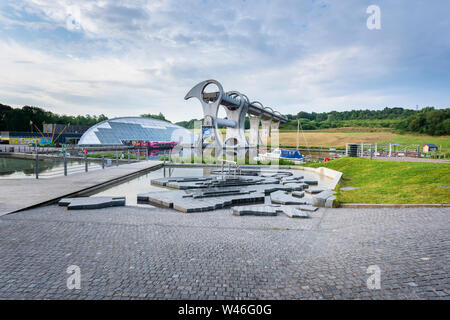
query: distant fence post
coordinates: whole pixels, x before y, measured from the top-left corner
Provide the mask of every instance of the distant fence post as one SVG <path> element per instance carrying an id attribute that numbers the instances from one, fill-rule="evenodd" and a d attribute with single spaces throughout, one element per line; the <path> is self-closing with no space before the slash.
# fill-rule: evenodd
<path id="1" fill-rule="evenodd" d="M 37 140 L 35 143 L 35 171 L 36 179 L 38 179 L 39 175 L 39 168 L 38 157 L 38 153 Z"/>
<path id="2" fill-rule="evenodd" d="M 63 152 L 64 158 L 64 176 L 67 176 L 67 162 L 66 153 L 65 151 Z"/>

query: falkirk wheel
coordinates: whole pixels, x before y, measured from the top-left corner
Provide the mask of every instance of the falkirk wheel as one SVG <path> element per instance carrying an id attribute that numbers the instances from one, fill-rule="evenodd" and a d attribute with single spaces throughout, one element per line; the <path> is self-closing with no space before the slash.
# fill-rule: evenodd
<path id="1" fill-rule="evenodd" d="M 225 92 L 221 84 L 218 81 L 210 79 L 199 83 L 190 90 L 185 97 L 185 101 L 191 98 L 197 98 L 200 102 L 203 108 L 204 116 L 202 130 L 195 145 L 202 148 L 206 145 L 214 148 L 240 148 L 257 147 L 258 145 L 267 144 L 267 138 L 270 136 L 271 130 L 277 130 L 280 123 L 286 123 L 288 119 L 276 111 L 268 107 L 264 107 L 260 102 L 256 101 L 250 102 L 247 96 L 237 91 L 231 91 Z M 250 122 L 250 130 L 248 141 L 245 135 L 245 119 L 248 115 Z M 218 87 L 218 92 L 205 92 L 206 87 L 212 84 Z M 226 119 L 218 117 L 219 108 L 225 108 L 226 115 Z M 226 133 L 224 141 L 218 129 L 219 126 L 226 127 Z"/>

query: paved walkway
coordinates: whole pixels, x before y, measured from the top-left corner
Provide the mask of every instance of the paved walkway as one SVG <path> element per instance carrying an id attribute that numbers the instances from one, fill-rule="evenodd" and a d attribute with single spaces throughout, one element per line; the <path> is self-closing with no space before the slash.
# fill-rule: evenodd
<path id="1" fill-rule="evenodd" d="M 137 174 L 142 171 L 147 171 L 162 165 L 162 161 L 142 161 L 137 163 L 125 164 L 115 167 L 110 167 L 103 170 L 97 170 L 85 173 L 79 173 L 48 179 L 2 179 L 0 183 L 0 216 L 6 214 L 60 198 L 75 193 L 134 174 Z"/>
<path id="2" fill-rule="evenodd" d="M 0 217 L 0 299 L 63 299 L 267 299 L 449 299 L 450 295 L 450 229 L 450 208 L 366 209 L 320 209 L 311 215 L 312 219 L 291 219 L 282 215 L 275 217 L 232 217 L 230 210 L 185 214 L 162 208 L 121 207 L 87 211 L 70 212 L 60 206 L 52 205 Z M 67 268 L 73 264 L 80 268 L 81 289 L 67 289 Z M 374 271 L 376 265 L 380 272 L 380 290 L 367 288 L 367 280 Z"/>

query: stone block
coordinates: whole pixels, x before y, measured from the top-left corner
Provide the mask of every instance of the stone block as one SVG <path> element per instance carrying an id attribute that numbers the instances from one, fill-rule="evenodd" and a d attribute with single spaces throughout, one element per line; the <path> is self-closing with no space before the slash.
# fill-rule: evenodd
<path id="1" fill-rule="evenodd" d="M 323 189 L 308 189 L 304 191 L 308 192 L 306 193 L 313 194 L 318 194 L 324 191 Z"/>
<path id="2" fill-rule="evenodd" d="M 78 198 L 65 198 L 60 200 L 58 204 L 61 206 L 67 206 L 67 210 L 76 210 L 93 209 L 97 209 L 110 207 L 121 206 L 125 206 L 126 198 L 124 197 L 80 197 Z"/>
<path id="3" fill-rule="evenodd" d="M 282 206 L 281 211 L 289 217 L 292 218 L 310 218 L 309 214 L 308 213 L 295 208 L 295 207 L 286 206 Z"/>
<path id="4" fill-rule="evenodd" d="M 339 205 L 338 200 L 337 202 L 336 195 L 335 197 L 334 195 L 326 199 L 325 203 L 325 207 L 328 208 L 337 208 Z"/>
<path id="5" fill-rule="evenodd" d="M 309 205 L 300 205 L 299 207 L 298 205 L 298 209 L 303 210 L 301 211 L 305 211 L 314 212 L 318 210 L 318 207 L 313 206 Z"/>
<path id="6" fill-rule="evenodd" d="M 232 214 L 238 216 L 254 215 L 255 216 L 277 216 L 279 211 L 280 211 L 280 207 L 278 206 L 265 205 L 261 205 L 259 206 L 255 206 L 233 207 L 232 210 Z"/>
<path id="7" fill-rule="evenodd" d="M 292 196 L 283 191 L 277 191 L 270 194 L 270 198 L 272 203 L 282 204 L 285 205 L 299 205 L 306 204 L 307 202 L 303 200 L 299 200 L 299 199 Z"/>
<path id="8" fill-rule="evenodd" d="M 303 198 L 305 196 L 305 192 L 299 191 L 294 191 L 293 193 L 292 191 L 292 196 L 299 198 Z"/>
<path id="9" fill-rule="evenodd" d="M 312 196 L 312 205 L 319 207 L 325 207 L 326 200 L 330 197 L 334 195 L 335 192 L 331 190 L 326 190 Z"/>

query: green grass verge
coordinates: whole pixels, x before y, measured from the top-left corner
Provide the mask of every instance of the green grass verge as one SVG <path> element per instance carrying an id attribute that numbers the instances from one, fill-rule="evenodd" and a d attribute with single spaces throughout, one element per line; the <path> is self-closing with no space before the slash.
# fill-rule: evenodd
<path id="1" fill-rule="evenodd" d="M 342 203 L 398 204 L 431 203 L 441 204 L 446 203 L 450 203 L 450 188 L 441 186 L 450 186 L 450 164 L 443 163 L 408 162 L 386 161 L 345 157 L 325 163 L 304 165 L 311 167 L 325 167 L 339 171 L 344 173 L 340 185 L 336 188 L 337 194 L 337 199 Z M 344 187 L 359 187 L 360 189 L 345 191 L 340 189 Z"/>

